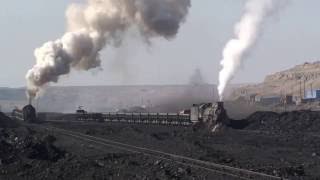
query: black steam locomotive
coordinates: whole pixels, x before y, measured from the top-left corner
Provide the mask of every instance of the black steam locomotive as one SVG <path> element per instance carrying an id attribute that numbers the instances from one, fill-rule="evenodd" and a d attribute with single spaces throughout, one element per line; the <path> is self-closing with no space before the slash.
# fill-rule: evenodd
<path id="1" fill-rule="evenodd" d="M 36 113 L 36 109 L 31 105 L 30 104 L 25 106 L 24 106 L 22 110 L 21 110 L 17 108 L 15 108 L 12 112 L 12 118 L 19 120 L 20 120 L 30 123 L 34 123 L 38 122 Z"/>

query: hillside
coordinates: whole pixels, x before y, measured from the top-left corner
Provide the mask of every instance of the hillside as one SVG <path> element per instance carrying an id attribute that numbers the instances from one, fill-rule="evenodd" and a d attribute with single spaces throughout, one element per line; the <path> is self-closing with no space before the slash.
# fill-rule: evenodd
<path id="1" fill-rule="evenodd" d="M 320 61 L 310 63 L 305 63 L 294 67 L 290 69 L 279 72 L 266 76 L 265 80 L 262 83 L 243 86 L 235 90 L 232 94 L 232 98 L 237 98 L 244 94 L 257 94 L 261 96 L 279 95 L 290 94 L 294 96 L 300 97 L 300 93 L 303 97 L 304 88 L 306 91 L 306 93 L 312 89 L 320 89 Z"/>

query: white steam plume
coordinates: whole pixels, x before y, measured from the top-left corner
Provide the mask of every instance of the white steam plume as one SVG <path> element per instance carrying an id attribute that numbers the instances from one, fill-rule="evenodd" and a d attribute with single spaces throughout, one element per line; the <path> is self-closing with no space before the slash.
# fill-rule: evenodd
<path id="1" fill-rule="evenodd" d="M 87 70 L 99 67 L 101 63 L 99 52 L 107 45 L 120 46 L 123 37 L 122 35 L 131 28 L 137 28 L 145 42 L 149 43 L 151 37 L 162 37 L 168 39 L 174 38 L 178 32 L 180 26 L 185 20 L 191 5 L 190 0 L 88 0 L 86 4 L 74 4 L 70 5 L 66 13 L 68 31 L 59 39 L 45 43 L 42 47 L 36 49 L 34 53 L 36 60 L 36 64 L 28 71 L 26 76 L 27 82 L 27 94 L 31 99 L 36 97 L 39 91 L 46 85 L 51 82 L 58 82 L 60 76 L 67 74 L 73 69 L 83 70 Z"/>
<path id="2" fill-rule="evenodd" d="M 255 44 L 261 33 L 263 24 L 265 19 L 270 15 L 274 14 L 282 6 L 286 4 L 287 0 L 247 0 L 245 7 L 244 13 L 240 21 L 235 25 L 234 32 L 235 37 L 228 42 L 225 47 L 223 51 L 223 58 L 221 62 L 222 68 L 219 74 L 219 82 L 218 89 L 220 100 L 223 100 L 223 96 L 226 85 L 230 82 L 239 66 L 240 66 L 245 55 L 247 55 L 252 48 Z"/>

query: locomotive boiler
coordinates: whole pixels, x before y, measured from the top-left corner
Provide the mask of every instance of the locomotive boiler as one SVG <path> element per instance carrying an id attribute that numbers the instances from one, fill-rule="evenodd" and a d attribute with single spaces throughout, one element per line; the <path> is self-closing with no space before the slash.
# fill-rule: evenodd
<path id="1" fill-rule="evenodd" d="M 15 108 L 12 112 L 12 117 L 18 120 L 21 120 L 29 123 L 33 123 L 37 122 L 37 120 L 36 109 L 30 104 L 25 106 L 24 106 L 22 110 L 17 108 Z"/>
<path id="2" fill-rule="evenodd" d="M 222 128 L 229 125 L 230 121 L 227 115 L 227 113 L 224 107 L 224 103 L 222 102 L 218 102 L 214 103 L 210 103 L 194 104 L 191 109 L 190 120 L 193 122 L 195 129 L 202 129 L 204 128 L 208 130 L 213 132 L 217 131 Z"/>

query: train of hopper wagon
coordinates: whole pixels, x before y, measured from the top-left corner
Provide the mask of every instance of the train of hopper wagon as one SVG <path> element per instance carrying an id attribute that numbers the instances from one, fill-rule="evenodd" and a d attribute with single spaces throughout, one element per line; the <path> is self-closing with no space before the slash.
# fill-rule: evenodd
<path id="1" fill-rule="evenodd" d="M 207 103 L 195 104 L 188 110 L 183 111 L 179 113 L 117 113 L 113 112 L 105 113 L 89 113 L 80 107 L 74 114 L 66 114 L 63 120 L 67 121 L 92 122 L 115 122 L 122 123 L 145 124 L 172 125 L 185 126 L 196 125 L 198 126 L 202 124 L 211 129 L 214 129 L 218 127 L 223 124 L 228 124 L 228 118 L 224 106 L 223 102 L 219 102 L 215 103 Z M 35 108 L 30 104 L 21 109 L 21 110 L 17 108 L 12 111 L 12 118 L 24 121 L 30 123 L 36 123 L 49 120 L 45 118 L 39 118 Z"/>

